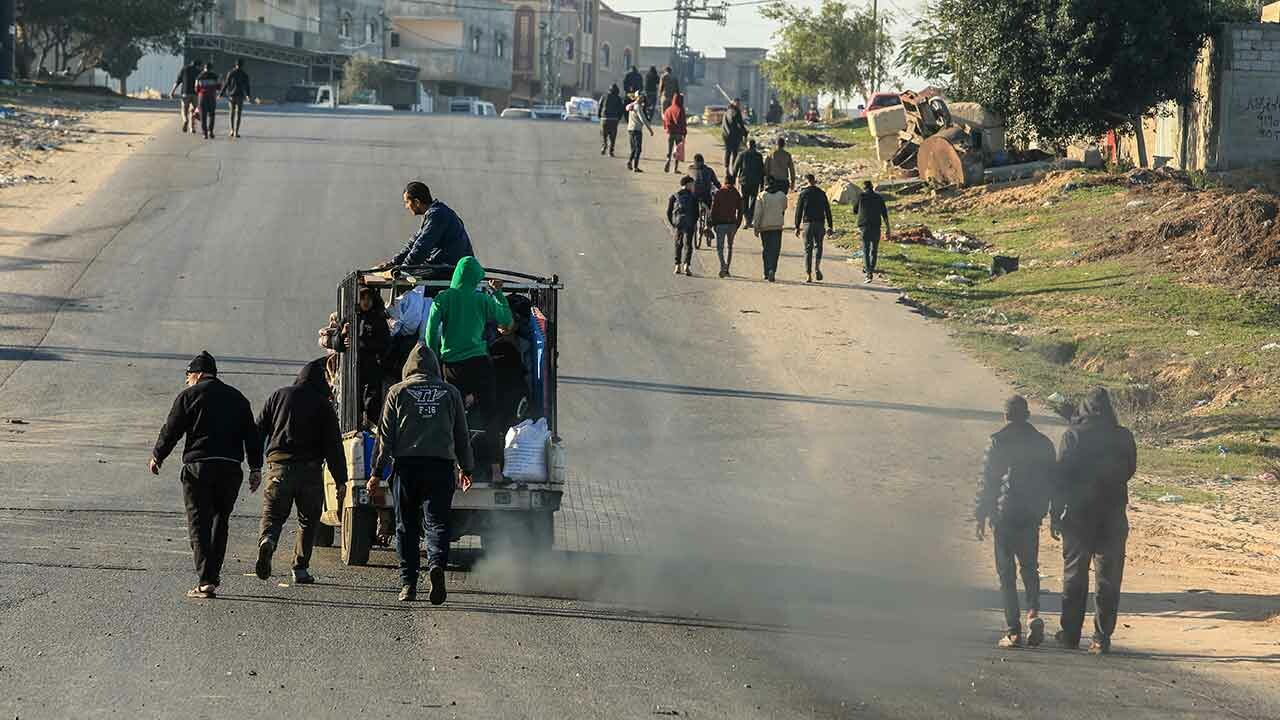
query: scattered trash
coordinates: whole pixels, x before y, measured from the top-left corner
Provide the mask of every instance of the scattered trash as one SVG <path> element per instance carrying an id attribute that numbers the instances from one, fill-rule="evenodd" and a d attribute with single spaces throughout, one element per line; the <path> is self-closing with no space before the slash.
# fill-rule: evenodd
<path id="1" fill-rule="evenodd" d="M 1258 481 L 1265 483 L 1273 484 L 1277 482 L 1277 477 L 1275 473 L 1269 472 L 1262 472 L 1258 477 Z"/>
<path id="2" fill-rule="evenodd" d="M 29 422 L 19 418 L 12 418 L 8 420 L 8 424 L 19 425 L 28 425 Z"/>
<path id="3" fill-rule="evenodd" d="M 945 277 L 945 282 L 953 284 L 972 285 L 973 281 L 964 276 L 956 274 L 950 274 Z"/>
<path id="4" fill-rule="evenodd" d="M 1220 457 L 1225 457 L 1228 455 L 1228 449 L 1222 445 L 1217 445 L 1217 451 Z"/>
<path id="5" fill-rule="evenodd" d="M 673 717 L 681 715 L 679 711 L 675 709 L 665 708 L 661 706 L 657 706 L 652 714 L 662 716 L 671 716 Z"/>
<path id="6" fill-rule="evenodd" d="M 1133 200 L 1129 202 L 1125 205 L 1129 208 L 1136 208 L 1144 206 L 1148 204 L 1146 200 Z"/>
<path id="7" fill-rule="evenodd" d="M 760 314 L 760 310 L 747 309 L 743 309 L 739 311 L 742 314 Z"/>
<path id="8" fill-rule="evenodd" d="M 1187 330 L 1185 334 L 1189 337 L 1198 337 L 1202 335 L 1202 333 L 1196 330 Z"/>
<path id="9" fill-rule="evenodd" d="M 1263 345 L 1261 348 L 1262 351 L 1269 351 L 1280 350 L 1280 343 L 1273 342 Z"/>
<path id="10" fill-rule="evenodd" d="M 1156 501 L 1163 503 L 1180 503 L 1184 500 L 1183 496 L 1174 494 L 1167 494 L 1159 497 Z"/>
<path id="11" fill-rule="evenodd" d="M 1058 392 L 1054 392 L 1046 399 L 1050 404 L 1055 405 L 1060 405 L 1067 402 L 1067 398 Z"/>

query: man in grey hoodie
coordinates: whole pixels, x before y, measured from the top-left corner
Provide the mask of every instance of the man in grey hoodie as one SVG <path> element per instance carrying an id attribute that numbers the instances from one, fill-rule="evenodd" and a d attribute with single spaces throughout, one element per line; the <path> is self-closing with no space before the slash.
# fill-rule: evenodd
<path id="1" fill-rule="evenodd" d="M 462 395 L 456 388 L 441 379 L 439 363 L 433 351 L 420 343 L 412 350 L 403 370 L 403 381 L 390 389 L 383 409 L 369 482 L 372 493 L 389 460 L 395 460 L 396 550 L 399 562 L 402 588 L 398 599 L 405 602 L 416 600 L 419 566 L 419 543 L 425 505 L 430 602 L 437 606 L 446 600 L 445 578 L 450 538 L 449 522 L 455 485 L 469 486 L 474 464 Z M 455 475 L 455 463 L 461 471 Z"/>

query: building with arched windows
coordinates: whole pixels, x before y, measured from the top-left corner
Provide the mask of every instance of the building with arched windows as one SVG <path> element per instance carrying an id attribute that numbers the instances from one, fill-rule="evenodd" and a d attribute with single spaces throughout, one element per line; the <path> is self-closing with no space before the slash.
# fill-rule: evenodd
<path id="1" fill-rule="evenodd" d="M 593 87 L 594 94 L 600 95 L 606 92 L 611 84 L 622 86 L 624 77 L 632 65 L 635 65 L 640 45 L 641 18 L 623 14 L 600 2 L 596 25 L 597 57 Z"/>

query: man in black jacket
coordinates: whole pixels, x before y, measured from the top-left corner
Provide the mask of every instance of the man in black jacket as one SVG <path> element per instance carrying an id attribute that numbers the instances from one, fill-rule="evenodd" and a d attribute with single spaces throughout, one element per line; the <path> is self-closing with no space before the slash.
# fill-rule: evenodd
<path id="1" fill-rule="evenodd" d="M 1089 392 L 1061 441 L 1058 458 L 1057 483 L 1050 512 L 1052 533 L 1062 536 L 1064 565 L 1061 628 L 1056 638 L 1063 648 L 1077 649 L 1081 635 L 1088 592 L 1088 575 L 1091 562 L 1094 566 L 1096 587 L 1094 631 L 1089 651 L 1095 654 L 1108 654 L 1117 619 L 1129 526 L 1127 520 L 1128 482 L 1136 472 L 1136 446 L 1133 434 L 1119 423 L 1108 392 L 1102 388 L 1095 388 Z"/>
<path id="2" fill-rule="evenodd" d="M 326 377 L 326 357 L 305 364 L 292 385 L 276 390 L 261 408 L 257 423 L 259 435 L 266 440 L 266 485 L 264 489 L 256 572 L 259 578 L 265 580 L 270 577 L 272 556 L 278 543 L 282 528 L 293 507 L 297 508 L 298 529 L 292 571 L 294 584 L 309 584 L 315 581 L 309 572 L 309 563 L 324 504 L 323 467 L 326 463 L 338 489 L 338 507 L 342 505 L 347 479 L 347 470 L 337 415 L 331 400 L 331 390 Z"/>
<path id="3" fill-rule="evenodd" d="M 181 438 L 185 437 L 181 477 L 189 527 L 189 536 L 199 581 L 186 597 L 205 599 L 215 597 L 226 549 L 229 522 L 243 477 L 241 463 L 248 458 L 250 491 L 256 491 L 261 481 L 263 448 L 249 403 L 241 392 L 217 379 L 216 361 L 206 350 L 189 363 L 186 374 L 187 388 L 178 395 L 160 432 L 149 465 L 152 474 L 158 475 L 164 462 Z"/>
<path id="4" fill-rule="evenodd" d="M 396 255 L 386 260 L 374 269 L 384 270 L 399 266 L 442 265 L 448 268 L 426 279 L 448 279 L 452 276 L 453 268 L 463 257 L 475 256 L 469 235 L 461 218 L 448 206 L 440 200 L 433 197 L 427 185 L 419 181 L 411 181 L 405 187 L 403 194 L 404 208 L 414 215 L 423 217 L 420 227 Z"/>
<path id="5" fill-rule="evenodd" d="M 623 92 L 626 97 L 631 97 L 633 93 L 639 93 L 643 92 L 644 84 L 644 79 L 637 67 L 633 65 L 624 77 L 623 84 Z"/>
<path id="6" fill-rule="evenodd" d="M 722 140 L 724 147 L 724 166 L 726 175 L 733 174 L 733 168 L 739 153 L 742 141 L 746 138 L 748 131 L 741 107 L 740 99 L 735 98 L 729 105 L 722 118 Z"/>
<path id="7" fill-rule="evenodd" d="M 1031 424 L 1028 404 L 1024 397 L 1016 394 L 1005 403 L 1006 426 L 991 437 L 975 502 L 976 537 L 984 540 L 987 524 L 993 529 L 995 561 L 1005 612 L 1006 630 L 998 645 L 1004 648 L 1016 648 L 1024 644 L 1016 584 L 1017 569 L 1021 571 L 1028 609 L 1027 616 L 1030 633 L 1026 640 L 1026 645 L 1039 646 L 1044 640 L 1044 622 L 1039 616 L 1039 576 L 1038 569 L 1039 529 L 1049 505 L 1056 459 L 1053 443 Z"/>
<path id="8" fill-rule="evenodd" d="M 666 213 L 666 218 L 674 234 L 675 258 L 674 274 L 678 275 L 683 273 L 688 276 L 692 275 L 690 267 L 698 221 L 699 205 L 693 190 L 694 179 L 685 175 L 680 181 L 680 190 L 670 196 Z"/>
<path id="9" fill-rule="evenodd" d="M 607 152 L 612 158 L 615 148 L 619 123 L 625 114 L 625 104 L 622 99 L 618 85 L 613 83 L 606 95 L 601 98 L 598 110 L 598 117 L 601 122 L 601 133 L 602 139 L 601 156 Z"/>
<path id="10" fill-rule="evenodd" d="M 882 196 L 875 192 L 870 180 L 864 181 L 863 190 L 855 200 L 853 208 L 861 235 L 865 278 L 863 283 L 871 283 L 874 277 L 878 256 L 878 249 L 883 222 L 883 232 L 886 240 L 891 236 L 889 228 L 889 219 L 886 202 Z"/>
<path id="11" fill-rule="evenodd" d="M 820 267 L 822 258 L 824 238 L 834 227 L 829 200 L 825 192 L 819 187 L 814 174 L 806 174 L 807 185 L 799 193 L 795 214 L 795 232 L 798 237 L 803 233 L 805 253 L 806 283 L 813 283 L 816 274 L 817 281 L 821 282 L 823 277 Z"/>
<path id="12" fill-rule="evenodd" d="M 764 158 L 757 148 L 756 141 L 752 139 L 747 141 L 747 149 L 738 155 L 733 168 L 733 174 L 737 179 L 744 203 L 744 215 L 746 219 L 746 227 L 751 228 L 753 224 L 754 214 L 757 198 L 764 181 Z"/>
<path id="13" fill-rule="evenodd" d="M 201 72 L 201 66 L 194 59 L 191 63 L 180 69 L 170 93 L 170 98 L 180 93 L 180 109 L 182 116 L 182 132 L 186 133 L 189 128 L 192 133 L 196 133 L 196 120 L 194 116 L 197 98 L 196 91 L 196 81 Z"/>
<path id="14" fill-rule="evenodd" d="M 660 79 L 656 66 L 651 66 L 645 75 L 644 79 L 645 111 L 646 119 L 652 121 L 657 106 L 657 102 Z"/>
<path id="15" fill-rule="evenodd" d="M 248 75 L 243 68 L 243 60 L 238 59 L 234 67 L 225 77 L 222 85 L 221 94 L 228 99 L 230 108 L 230 126 L 229 137 L 239 138 L 244 103 L 251 94 L 250 80 Z"/>
<path id="16" fill-rule="evenodd" d="M 399 562 L 401 581 L 400 602 L 416 600 L 419 567 L 419 538 L 425 519 L 430 602 L 438 606 L 446 600 L 445 572 L 449 550 L 451 505 L 455 487 L 469 488 L 474 462 L 463 399 L 459 390 L 442 379 L 435 352 L 420 343 L 412 350 L 403 370 L 403 381 L 391 388 L 381 421 L 368 485 L 370 492 L 374 491 L 385 467 L 394 459 L 395 471 L 396 550 Z"/>

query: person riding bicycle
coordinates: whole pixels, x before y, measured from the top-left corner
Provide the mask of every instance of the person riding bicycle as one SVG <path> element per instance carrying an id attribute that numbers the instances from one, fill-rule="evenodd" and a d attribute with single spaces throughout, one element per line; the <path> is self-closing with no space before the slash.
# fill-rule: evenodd
<path id="1" fill-rule="evenodd" d="M 720 189 L 721 184 L 713 169 L 705 163 L 703 155 L 699 153 L 694 155 L 692 164 L 688 170 L 688 175 L 694 180 L 693 193 L 699 204 L 700 217 L 705 217 L 709 212 L 714 192 Z M 703 222 L 702 233 L 709 238 L 714 236 L 708 224 Z"/>

